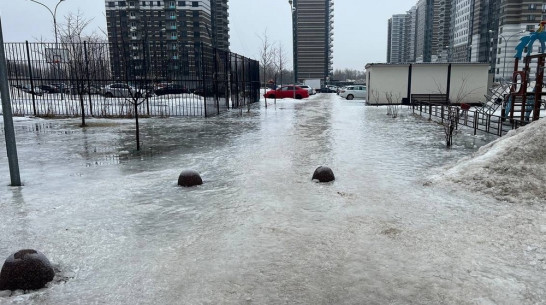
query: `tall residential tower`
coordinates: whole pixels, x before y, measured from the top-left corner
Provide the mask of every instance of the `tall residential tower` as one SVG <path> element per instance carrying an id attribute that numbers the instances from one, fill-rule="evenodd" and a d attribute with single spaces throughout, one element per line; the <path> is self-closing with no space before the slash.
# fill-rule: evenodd
<path id="1" fill-rule="evenodd" d="M 225 49 L 229 48 L 227 0 L 205 0 L 183 1 L 166 0 L 152 1 L 125 1 L 105 0 L 108 36 L 110 47 L 110 55 L 113 75 L 119 78 L 123 75 L 133 77 L 151 74 L 158 78 L 164 78 L 174 74 L 186 74 L 190 73 L 192 58 L 196 57 L 196 51 L 203 45 Z"/>
<path id="2" fill-rule="evenodd" d="M 328 81 L 329 77 L 332 73 L 333 55 L 333 0 L 293 0 L 293 8 L 294 70 L 296 78 L 299 82 L 305 79 L 321 79 L 324 83 Z"/>

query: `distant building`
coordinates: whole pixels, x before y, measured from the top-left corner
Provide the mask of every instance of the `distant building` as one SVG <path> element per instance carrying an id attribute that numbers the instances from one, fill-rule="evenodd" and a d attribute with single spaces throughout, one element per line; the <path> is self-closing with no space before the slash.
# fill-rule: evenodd
<path id="1" fill-rule="evenodd" d="M 294 70 L 297 80 L 301 81 L 305 79 L 320 79 L 326 82 L 329 78 L 333 71 L 333 0 L 293 0 L 294 42 Z"/>
<path id="2" fill-rule="evenodd" d="M 514 65 L 514 60 L 513 56 L 520 37 L 529 34 L 521 33 L 534 31 L 538 28 L 538 23 L 546 17 L 546 2 L 539 0 L 529 0 L 525 1 L 517 0 L 501 0 L 500 6 L 499 19 L 497 53 L 497 57 L 495 73 L 495 78 L 498 79 L 502 78 L 507 79 L 511 78 Z"/>
<path id="3" fill-rule="evenodd" d="M 467 61 L 474 62 L 490 63 L 490 73 L 494 73 L 496 61 L 498 56 L 495 51 L 497 48 L 497 34 L 499 22 L 499 9 L 501 0 L 474 0 L 471 18 L 472 18 L 470 42 L 469 45 L 470 50 L 467 53 L 471 54 Z"/>
<path id="4" fill-rule="evenodd" d="M 514 61 L 515 47 L 519 42 L 519 38 L 535 30 L 541 20 L 546 20 L 546 2 L 541 0 L 417 0 L 416 4 L 404 15 L 393 15 L 388 24 L 387 63 L 406 62 L 471 62 L 490 63 L 490 74 L 495 74 L 496 79 L 510 79 L 514 68 Z M 401 22 L 405 15 L 405 23 Z"/>
<path id="5" fill-rule="evenodd" d="M 227 50 L 229 46 L 229 41 L 227 11 L 227 0 L 167 1 L 123 1 L 105 0 L 108 36 L 113 76 L 120 78 L 123 74 L 129 77 L 145 77 L 168 78 L 174 75 L 186 75 L 192 72 L 192 59 L 196 57 L 201 44 Z"/>
<path id="6" fill-rule="evenodd" d="M 388 21 L 388 44 L 387 48 L 388 52 L 387 57 L 387 63 L 401 63 L 409 61 L 408 39 L 408 25 L 407 27 L 408 15 L 406 14 L 398 14 L 391 17 Z"/>

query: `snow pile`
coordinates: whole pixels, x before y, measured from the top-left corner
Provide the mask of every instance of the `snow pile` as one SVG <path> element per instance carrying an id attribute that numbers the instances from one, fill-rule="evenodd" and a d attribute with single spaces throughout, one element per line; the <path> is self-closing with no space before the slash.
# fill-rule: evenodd
<path id="1" fill-rule="evenodd" d="M 490 195 L 498 199 L 516 203 L 525 203 L 529 204 L 546 203 L 546 120 L 542 119 L 516 130 L 512 130 L 505 136 L 484 146 L 471 156 L 463 158 L 456 163 L 442 168 L 443 173 L 432 178 L 432 182 L 437 183 L 449 182 L 458 184 L 470 190 Z"/>

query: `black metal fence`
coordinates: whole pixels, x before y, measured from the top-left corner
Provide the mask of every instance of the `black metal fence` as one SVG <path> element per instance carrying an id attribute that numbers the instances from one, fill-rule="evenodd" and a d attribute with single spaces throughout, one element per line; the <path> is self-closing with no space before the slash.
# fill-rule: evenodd
<path id="1" fill-rule="evenodd" d="M 474 136 L 479 131 L 499 136 L 503 136 L 509 131 L 525 125 L 530 122 L 513 119 L 474 110 L 462 109 L 458 106 L 443 104 L 438 104 L 422 102 L 415 102 L 411 105 L 413 113 L 428 117 L 429 120 L 437 119 L 441 123 L 443 123 L 451 118 L 448 117 L 450 113 L 455 115 L 455 130 L 460 126 L 465 126 L 473 129 Z"/>
<path id="2" fill-rule="evenodd" d="M 204 45 L 185 45 L 174 40 L 172 43 L 121 43 L 116 45 L 109 43 L 5 43 L 7 70 L 14 115 L 57 116 L 133 117 L 138 110 L 138 116 L 212 116 L 231 108 L 241 108 L 259 101 L 259 63 L 243 56 Z"/>

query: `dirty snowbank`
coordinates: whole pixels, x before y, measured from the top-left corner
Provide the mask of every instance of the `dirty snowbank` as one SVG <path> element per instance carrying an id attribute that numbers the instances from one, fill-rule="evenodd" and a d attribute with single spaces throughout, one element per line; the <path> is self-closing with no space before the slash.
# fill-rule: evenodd
<path id="1" fill-rule="evenodd" d="M 490 195 L 498 199 L 516 203 L 525 203 L 529 204 L 546 203 L 546 120 L 539 120 L 516 130 L 511 131 L 505 136 L 480 148 L 477 152 L 470 156 L 461 159 L 455 164 L 448 165 L 442 168 L 442 173 L 431 178 L 431 182 L 437 184 L 454 183 L 465 189 Z"/>

